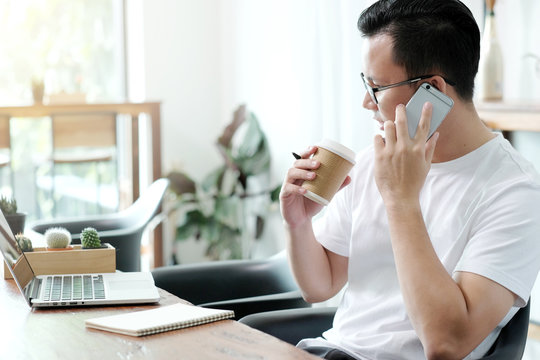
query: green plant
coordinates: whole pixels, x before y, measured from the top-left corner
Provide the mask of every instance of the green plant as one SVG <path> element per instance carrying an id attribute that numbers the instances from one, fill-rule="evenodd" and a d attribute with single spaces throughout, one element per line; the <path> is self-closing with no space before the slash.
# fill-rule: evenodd
<path id="1" fill-rule="evenodd" d="M 71 236 L 70 232 L 66 229 L 61 227 L 54 227 L 46 230 L 44 236 L 48 247 L 57 249 L 58 248 L 66 248 L 71 242 Z"/>
<path id="2" fill-rule="evenodd" d="M 233 120 L 225 129 L 216 142 L 224 163 L 211 171 L 199 184 L 185 173 L 177 171 L 167 175 L 171 182 L 170 188 L 176 196 L 178 209 L 181 216 L 176 230 L 176 239 L 180 241 L 193 238 L 207 242 L 206 256 L 214 260 L 242 258 L 246 256 L 245 239 L 249 237 L 248 241 L 260 238 L 265 224 L 265 220 L 270 204 L 277 201 L 280 187 L 268 188 L 269 183 L 271 158 L 267 140 L 254 114 L 247 112 L 243 104 L 234 113 Z"/>
<path id="3" fill-rule="evenodd" d="M 17 212 L 17 203 L 16 199 L 3 196 L 0 196 L 0 208 L 3 214 L 5 215 L 16 214 Z"/>
<path id="4" fill-rule="evenodd" d="M 26 252 L 32 252 L 33 250 L 32 240 L 22 234 L 18 234 L 15 236 L 16 242 L 21 251 Z"/>
<path id="5" fill-rule="evenodd" d="M 88 248 L 88 249 L 101 247 L 101 241 L 99 237 L 97 230 L 91 227 L 86 227 L 81 233 L 81 243 L 83 248 Z"/>

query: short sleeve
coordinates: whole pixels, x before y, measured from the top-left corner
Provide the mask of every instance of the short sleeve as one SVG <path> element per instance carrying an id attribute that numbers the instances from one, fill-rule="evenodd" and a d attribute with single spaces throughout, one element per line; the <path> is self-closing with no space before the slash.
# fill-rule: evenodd
<path id="1" fill-rule="evenodd" d="M 534 183 L 511 184 L 501 191 L 493 191 L 483 195 L 482 203 L 474 217 L 474 223 L 471 229 L 471 237 L 455 270 L 475 273 L 488 278 L 500 284 L 514 293 L 519 297 L 515 305 L 521 307 L 526 304 L 540 267 L 540 188 Z"/>

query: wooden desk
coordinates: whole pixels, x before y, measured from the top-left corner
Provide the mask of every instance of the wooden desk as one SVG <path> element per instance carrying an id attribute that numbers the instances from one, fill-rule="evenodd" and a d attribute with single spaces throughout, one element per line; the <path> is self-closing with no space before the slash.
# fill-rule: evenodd
<path id="1" fill-rule="evenodd" d="M 504 134 L 506 138 L 511 138 L 510 132 L 515 131 L 531 131 L 536 132 L 540 131 L 540 103 L 526 102 L 487 102 L 483 103 L 478 103 L 476 107 L 480 117 L 491 129 L 501 130 Z"/>
<path id="2" fill-rule="evenodd" d="M 0 359 L 128 359 L 132 360 L 141 359 L 165 360 L 176 359 L 190 360 L 213 359 L 217 360 L 236 359 L 266 359 L 270 360 L 303 359 L 317 360 L 318 358 L 276 338 L 232 320 L 225 320 L 209 324 L 142 337 L 134 337 L 85 328 L 84 319 L 152 308 L 156 306 L 173 304 L 183 300 L 160 289 L 161 300 L 159 305 L 122 306 L 53 309 L 49 310 L 31 310 L 26 303 L 13 280 L 5 280 L 0 276 L 0 317 L 2 324 L 2 330 L 0 336 Z"/>
<path id="3" fill-rule="evenodd" d="M 114 103 L 92 104 L 68 104 L 21 106 L 7 107 L 0 107 L 0 116 L 10 117 L 47 117 L 52 115 L 67 114 L 88 115 L 98 113 L 109 112 L 131 116 L 131 148 L 132 156 L 131 160 L 132 186 L 131 196 L 134 202 L 139 196 L 140 192 L 140 170 L 142 166 L 140 154 L 148 151 L 148 149 L 140 149 L 139 125 L 141 121 L 140 114 L 146 114 L 150 116 L 150 125 L 152 148 L 150 152 L 152 157 L 152 167 L 149 167 L 151 182 L 162 177 L 161 158 L 161 133 L 160 102 L 147 102 L 145 103 Z M 159 225 L 154 232 L 154 260 L 153 262 L 155 267 L 163 265 L 162 229 Z"/>

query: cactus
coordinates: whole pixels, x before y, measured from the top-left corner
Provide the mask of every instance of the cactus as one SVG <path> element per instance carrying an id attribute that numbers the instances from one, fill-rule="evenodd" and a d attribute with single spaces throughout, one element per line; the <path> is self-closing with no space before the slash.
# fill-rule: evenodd
<path id="1" fill-rule="evenodd" d="M 82 247 L 85 248 L 97 248 L 101 247 L 101 243 L 97 230 L 91 227 L 84 228 L 81 234 L 81 239 Z"/>
<path id="2" fill-rule="evenodd" d="M 70 232 L 66 229 L 61 227 L 48 228 L 44 235 L 48 248 L 67 248 L 71 241 L 71 236 Z"/>
<path id="3" fill-rule="evenodd" d="M 3 214 L 6 215 L 13 214 L 17 213 L 17 203 L 15 199 L 13 198 L 8 198 L 4 196 L 0 196 L 0 208 Z"/>
<path id="4" fill-rule="evenodd" d="M 32 252 L 33 250 L 32 241 L 27 237 L 22 234 L 17 234 L 15 238 L 18 246 L 22 252 Z"/>

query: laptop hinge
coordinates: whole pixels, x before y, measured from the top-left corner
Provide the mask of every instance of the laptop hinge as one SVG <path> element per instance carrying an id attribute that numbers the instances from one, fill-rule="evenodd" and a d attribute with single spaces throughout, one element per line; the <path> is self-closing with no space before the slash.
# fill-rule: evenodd
<path id="1" fill-rule="evenodd" d="M 40 279 L 34 278 L 32 282 L 31 283 L 31 293 L 29 298 L 31 302 L 31 300 L 39 297 L 41 287 L 42 283 L 42 279 Z"/>

